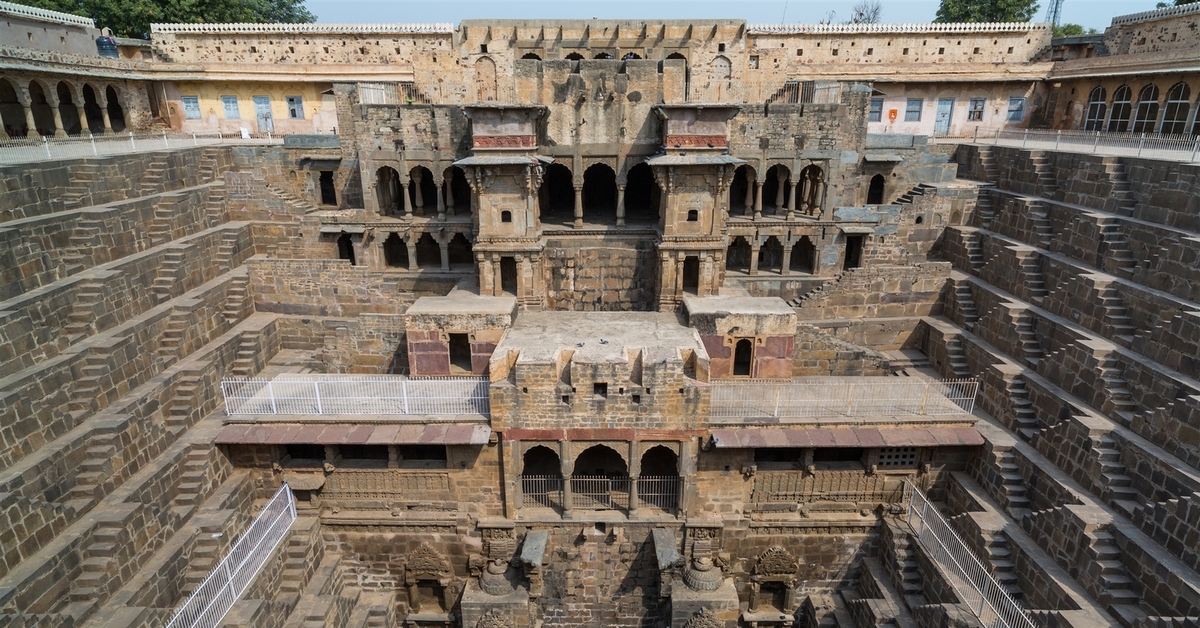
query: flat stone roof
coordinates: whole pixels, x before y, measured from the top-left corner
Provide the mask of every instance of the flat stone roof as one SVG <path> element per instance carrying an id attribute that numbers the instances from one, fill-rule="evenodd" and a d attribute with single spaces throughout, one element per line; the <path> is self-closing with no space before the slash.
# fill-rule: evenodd
<path id="1" fill-rule="evenodd" d="M 514 312 L 517 304 L 514 296 L 482 296 L 463 290 L 456 290 L 447 295 L 439 297 L 431 296 L 420 297 L 406 310 L 405 315 L 409 316 L 418 315 L 508 315 Z"/>
<path id="2" fill-rule="evenodd" d="M 757 297 L 736 295 L 700 297 L 685 296 L 683 300 L 688 315 L 752 314 L 789 316 L 795 314 L 795 310 L 782 299 L 777 297 Z"/>
<path id="3" fill-rule="evenodd" d="M 643 359 L 679 359 L 681 349 L 690 349 L 707 358 L 706 353 L 696 331 L 684 325 L 681 318 L 673 313 L 645 312 L 521 312 L 496 349 L 496 354 L 501 355 L 506 351 L 520 351 L 518 362 L 552 361 L 559 349 L 573 350 L 572 360 L 582 362 L 601 362 L 624 361 L 628 356 L 626 349 L 644 348 Z"/>

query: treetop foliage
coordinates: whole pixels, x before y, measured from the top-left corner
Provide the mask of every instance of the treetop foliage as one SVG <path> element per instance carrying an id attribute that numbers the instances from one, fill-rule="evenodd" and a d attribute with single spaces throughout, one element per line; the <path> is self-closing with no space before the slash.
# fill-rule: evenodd
<path id="1" fill-rule="evenodd" d="M 215 23 L 238 22 L 263 23 L 309 23 L 315 21 L 315 16 L 306 9 L 303 0 L 22 0 L 26 5 L 93 18 L 98 27 L 109 27 L 117 37 L 148 37 L 151 23 Z"/>
<path id="2" fill-rule="evenodd" d="M 1035 16 L 1040 5 L 1036 0 L 941 0 L 934 22 L 944 23 L 951 22 L 1029 22 Z"/>

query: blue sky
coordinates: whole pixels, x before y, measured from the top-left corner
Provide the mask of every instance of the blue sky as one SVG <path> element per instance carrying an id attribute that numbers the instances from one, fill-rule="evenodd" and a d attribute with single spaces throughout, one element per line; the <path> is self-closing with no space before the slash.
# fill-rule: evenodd
<path id="1" fill-rule="evenodd" d="M 635 2 L 598 0 L 527 0 L 523 1 L 435 0 L 349 0 L 327 1 L 307 0 L 307 6 L 322 22 L 458 22 L 464 19 L 507 18 L 524 19 L 588 19 L 674 19 L 741 18 L 753 23 L 813 23 L 819 21 L 831 10 L 835 12 L 835 21 L 845 21 L 855 1 L 830 1 L 780 0 L 776 1 L 730 0 L 719 2 L 688 0 L 659 0 Z M 1154 9 L 1156 0 L 1091 1 L 1066 0 L 1063 6 L 1063 22 L 1074 22 L 1103 31 L 1113 16 Z M 882 0 L 884 22 L 922 22 L 932 20 L 939 4 L 937 0 Z M 1037 21 L 1044 17 L 1047 0 L 1041 0 Z"/>

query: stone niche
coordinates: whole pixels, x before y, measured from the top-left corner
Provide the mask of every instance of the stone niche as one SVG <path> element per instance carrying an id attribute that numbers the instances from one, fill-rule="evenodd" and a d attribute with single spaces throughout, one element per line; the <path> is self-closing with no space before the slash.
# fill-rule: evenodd
<path id="1" fill-rule="evenodd" d="M 487 375 L 490 358 L 505 331 L 511 326 L 517 311 L 516 298 L 509 296 L 481 296 L 465 291 L 457 290 L 444 297 L 421 297 L 404 314 L 409 359 L 409 374 L 415 377 L 465 375 Z"/>
<path id="2" fill-rule="evenodd" d="M 663 134 L 664 145 L 668 154 L 674 154 L 678 151 L 698 150 L 724 152 L 728 145 L 728 121 L 740 111 L 738 107 L 723 105 L 661 105 L 655 108 L 655 113 L 664 121 Z"/>
<path id="3" fill-rule="evenodd" d="M 689 326 L 697 330 L 709 356 L 709 379 L 740 377 L 763 379 L 791 379 L 796 323 L 795 311 L 781 299 L 773 297 L 715 296 L 711 297 L 685 297 L 683 303 Z"/>
<path id="4" fill-rule="evenodd" d="M 540 123 L 548 111 L 545 107 L 535 106 L 490 105 L 476 105 L 463 108 L 471 122 L 472 151 L 516 151 L 524 153 L 537 148 Z"/>

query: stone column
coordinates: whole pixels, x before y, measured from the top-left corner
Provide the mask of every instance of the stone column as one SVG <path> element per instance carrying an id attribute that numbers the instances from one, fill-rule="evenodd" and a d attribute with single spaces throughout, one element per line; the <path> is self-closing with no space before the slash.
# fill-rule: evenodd
<path id="1" fill-rule="evenodd" d="M 415 169 L 411 175 L 412 182 L 414 193 L 414 208 L 417 210 L 423 210 L 424 206 L 424 202 L 421 183 L 423 179 L 423 171 L 419 169 Z M 423 215 L 423 211 L 421 211 L 419 215 Z"/>
<path id="2" fill-rule="evenodd" d="M 640 476 L 640 458 L 637 454 L 637 442 L 632 440 L 629 444 L 629 470 L 630 478 L 629 501 L 629 518 L 637 517 L 638 511 L 638 480 Z"/>
<path id="3" fill-rule="evenodd" d="M 708 296 L 711 292 L 709 287 L 712 280 L 713 266 L 713 261 L 711 255 L 706 254 L 701 258 L 700 275 L 697 290 L 697 296 Z"/>
<path id="4" fill-rule="evenodd" d="M 811 180 L 811 175 L 807 175 L 803 177 L 802 183 L 803 185 L 801 195 L 802 200 L 801 209 L 802 212 L 807 215 L 811 215 L 811 197 L 810 199 L 812 181 Z"/>
<path id="5" fill-rule="evenodd" d="M 793 240 L 790 238 L 786 238 L 783 250 L 783 259 L 781 265 L 780 274 L 786 276 L 790 274 L 790 259 L 793 248 Z"/>
<path id="6" fill-rule="evenodd" d="M 444 181 L 445 191 L 445 208 L 447 213 L 451 216 L 455 215 L 455 199 L 453 195 L 452 181 L 453 179 L 449 181 Z"/>
<path id="7" fill-rule="evenodd" d="M 26 137 L 31 138 L 36 138 L 39 134 L 37 130 L 34 116 L 32 110 L 31 105 L 27 103 L 22 103 L 26 117 L 27 129 Z"/>
<path id="8" fill-rule="evenodd" d="M 755 236 L 753 240 L 752 249 L 752 253 L 750 262 L 750 266 L 748 274 L 751 276 L 757 275 L 758 269 L 759 258 L 761 247 L 761 240 L 759 237 Z"/>
<path id="9" fill-rule="evenodd" d="M 90 135 L 91 133 L 83 104 L 76 105 L 81 127 L 81 135 L 86 134 Z"/>
<path id="10" fill-rule="evenodd" d="M 790 185 L 790 194 L 787 201 L 787 220 L 794 220 L 794 215 L 796 204 L 797 182 L 793 180 Z"/>
<path id="11" fill-rule="evenodd" d="M 684 275 L 683 269 L 686 256 L 683 252 L 678 253 L 674 262 L 675 274 L 675 293 L 681 301 L 684 294 L 683 282 L 684 280 L 683 274 Z"/>
<path id="12" fill-rule="evenodd" d="M 814 214 L 822 218 L 824 214 L 825 195 L 827 188 L 827 184 L 823 179 L 819 179 L 814 185 L 813 204 L 814 202 Z"/>
<path id="13" fill-rule="evenodd" d="M 777 190 L 774 204 L 776 212 L 783 208 L 785 196 L 788 173 L 781 168 L 777 169 Z"/>
<path id="14" fill-rule="evenodd" d="M 55 126 L 54 137 L 63 137 L 67 136 L 63 126 L 60 108 L 60 102 L 56 97 L 53 102 L 50 103 Z"/>
<path id="15" fill-rule="evenodd" d="M 754 201 L 754 187 L 756 182 L 748 177 L 747 176 L 746 186 L 747 184 L 744 200 L 744 204 L 743 215 L 748 215 L 751 213 Z"/>
<path id="16" fill-rule="evenodd" d="M 562 466 L 563 488 L 563 502 L 562 506 L 563 510 L 562 517 L 564 520 L 573 518 L 572 506 L 573 496 L 571 484 L 571 477 L 573 474 L 573 467 L 574 461 L 571 455 L 571 447 L 569 441 L 560 441 L 560 462 Z"/>
<path id="17" fill-rule="evenodd" d="M 112 126 L 106 100 L 102 102 L 98 100 L 98 105 L 101 110 L 103 121 L 105 134 L 111 134 L 114 132 Z"/>
<path id="18" fill-rule="evenodd" d="M 625 225 L 625 217 L 626 213 L 625 202 L 625 185 L 618 185 L 617 187 L 618 193 L 616 211 L 616 223 L 619 227 Z"/>
<path id="19" fill-rule="evenodd" d="M 436 187 L 436 202 L 438 214 L 438 220 L 444 222 L 446 219 L 446 207 L 443 196 L 442 185 L 439 183 Z"/>
<path id="20" fill-rule="evenodd" d="M 416 238 L 410 233 L 404 240 L 406 244 L 408 252 L 408 271 L 414 271 L 418 269 L 417 260 Z"/>
<path id="21" fill-rule="evenodd" d="M 753 220 L 757 221 L 761 219 L 762 211 L 762 199 L 763 187 L 757 180 L 755 183 L 755 190 L 754 211 Z"/>
<path id="22" fill-rule="evenodd" d="M 574 186 L 574 229 L 582 229 L 583 225 L 583 211 L 582 186 Z"/>
<path id="23" fill-rule="evenodd" d="M 477 252 L 476 257 L 480 287 L 480 294 L 484 296 L 494 296 L 494 281 L 492 264 L 485 254 Z"/>
<path id="24" fill-rule="evenodd" d="M 449 237 L 443 237 L 437 239 L 440 248 L 441 268 L 444 271 L 450 271 L 448 244 L 453 235 Z"/>

